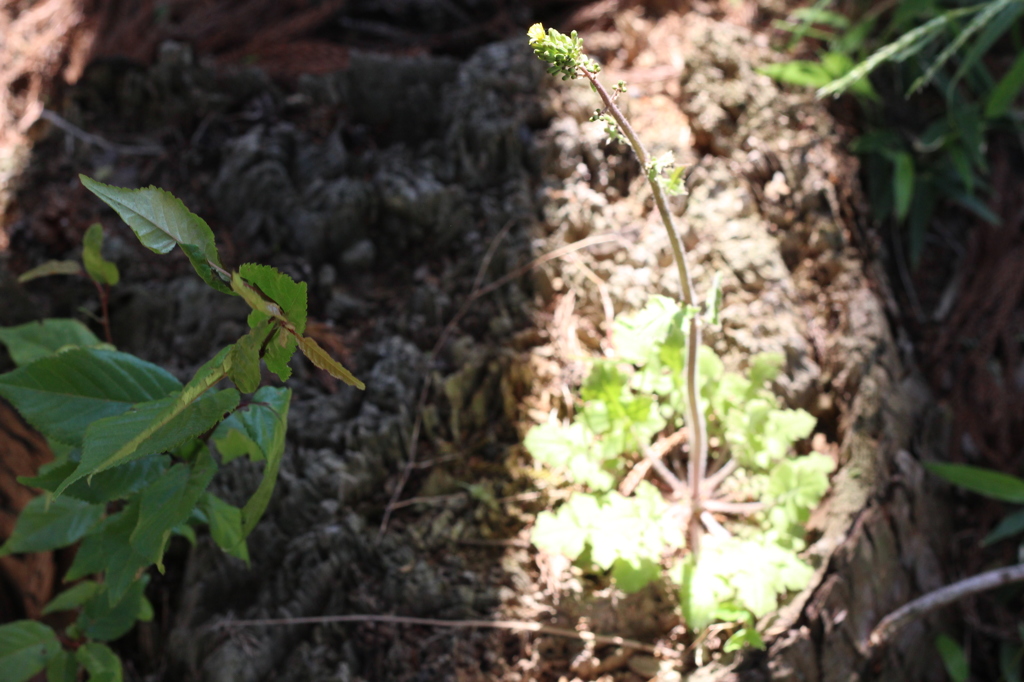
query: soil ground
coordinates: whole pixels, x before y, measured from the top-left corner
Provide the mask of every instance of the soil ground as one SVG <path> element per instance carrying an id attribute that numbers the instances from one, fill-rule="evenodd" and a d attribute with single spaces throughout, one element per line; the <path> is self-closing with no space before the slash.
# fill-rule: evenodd
<path id="1" fill-rule="evenodd" d="M 916 461 L 942 455 L 945 439 L 981 447 L 990 461 L 1006 463 L 1021 436 L 1017 382 L 993 382 L 979 368 L 994 357 L 1011 373 L 1017 367 L 1021 271 L 1012 265 L 1020 234 L 975 232 L 945 317 L 904 330 L 910 286 L 891 294 L 879 256 L 886 242 L 867 228 L 855 161 L 843 150 L 853 131 L 805 93 L 785 92 L 752 69 L 761 61 L 781 58 L 769 48 L 771 3 L 528 5 L 435 3 L 225 2 L 132 3 L 10 2 L 0 5 L 4 58 L 0 164 L 4 277 L 74 253 L 88 224 L 99 219 L 109 231 L 108 253 L 125 275 L 111 304 L 117 344 L 184 376 L 243 329 L 245 311 L 198 286 L 184 260 L 151 255 L 75 181 L 80 171 L 113 184 L 164 186 L 210 223 L 229 262 L 267 262 L 309 283 L 316 337 L 348 362 L 369 387 L 364 397 L 297 363 L 288 455 L 274 503 L 253 539 L 250 571 L 203 545 L 175 547 L 169 571 L 150 586 L 158 618 L 121 643 L 131 679 L 286 680 L 678 680 L 646 652 L 506 629 L 446 628 L 380 622 L 227 628 L 226 621 L 347 614 L 386 614 L 450 620 L 503 619 L 612 634 L 685 652 L 678 671 L 713 660 L 704 673 L 722 679 L 838 679 L 856 668 L 865 678 L 934 679 L 939 674 L 922 625 L 879 661 L 865 662 L 851 646 L 886 612 L 920 591 L 977 568 L 981 560 L 943 539 L 944 519 Z M 695 647 L 662 589 L 624 597 L 606 581 L 530 549 L 527 531 L 536 513 L 557 502 L 559 491 L 539 480 L 519 442 L 528 425 L 569 412 L 588 357 L 614 347 L 608 317 L 677 286 L 635 162 L 586 121 L 596 105 L 586 87 L 549 80 L 525 46 L 524 28 L 534 21 L 581 29 L 589 51 L 606 65 L 608 82 L 628 81 L 630 114 L 647 144 L 688 164 L 690 197 L 673 208 L 683 215 L 701 292 L 715 271 L 725 272 L 726 322 L 709 342 L 735 367 L 753 350 L 781 350 L 788 361 L 778 394 L 819 418 L 815 445 L 837 459 L 836 490 L 813 521 L 816 582 L 774 623 L 768 656 L 723 657 L 713 641 Z M 53 280 L 7 291 L 0 320 L 6 324 L 97 309 L 89 286 Z M 44 582 L 7 570 L 11 613 L 48 600 L 61 558 L 45 557 L 33 570 Z M 254 471 L 234 465 L 216 483 L 225 498 L 240 500 L 255 486 Z M 512 282 L 476 300 L 442 344 L 446 325 L 481 285 L 513 273 Z M 929 310 L 938 284 L 922 278 L 912 290 Z M 967 353 L 961 340 L 981 326 L 989 331 Z M 916 374 L 912 341 L 934 392 Z M 1009 162 L 996 175 L 1009 188 L 1014 176 Z M 985 298 L 994 281 L 1013 295 Z M 422 438 L 409 442 L 419 412 Z M 933 400 L 947 396 L 954 418 Z"/>

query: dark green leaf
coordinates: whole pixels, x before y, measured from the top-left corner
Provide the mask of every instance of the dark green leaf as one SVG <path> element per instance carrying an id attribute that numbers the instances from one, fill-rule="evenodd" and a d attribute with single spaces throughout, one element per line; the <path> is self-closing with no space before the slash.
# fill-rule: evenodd
<path id="1" fill-rule="evenodd" d="M 914 193 L 915 179 L 915 164 L 912 156 L 906 152 L 895 152 L 892 159 L 894 165 L 893 174 L 893 194 L 895 201 L 895 218 L 901 223 L 905 221 L 909 212 Z"/>
<path id="2" fill-rule="evenodd" d="M 104 572 L 108 598 L 111 604 L 116 604 L 136 581 L 142 569 L 152 563 L 133 549 L 130 540 L 139 518 L 139 504 L 137 500 L 128 504 L 123 510 L 108 517 L 91 533 L 84 538 L 65 577 L 65 581 L 75 580 L 95 573 Z"/>
<path id="3" fill-rule="evenodd" d="M 98 223 L 93 223 L 84 234 L 82 258 L 86 271 L 93 280 L 99 284 L 112 286 L 118 284 L 120 276 L 117 266 L 113 263 L 104 259 L 101 252 L 103 240 L 103 227 Z"/>
<path id="4" fill-rule="evenodd" d="M 78 664 L 73 653 L 66 650 L 61 650 L 54 655 L 49 661 L 46 668 L 46 682 L 77 682 Z"/>
<path id="5" fill-rule="evenodd" d="M 247 536 L 253 529 L 267 507 L 275 485 L 284 450 L 288 411 L 290 405 L 291 393 L 290 389 L 263 387 L 253 395 L 253 403 L 245 410 L 235 413 L 243 424 L 249 438 L 261 448 L 265 458 L 265 465 L 262 479 L 256 491 L 242 509 L 242 521 L 243 535 Z"/>
<path id="6" fill-rule="evenodd" d="M 111 649 L 104 644 L 93 642 L 82 645 L 76 652 L 76 659 L 89 674 L 89 682 L 123 682 L 122 662 Z"/>
<path id="7" fill-rule="evenodd" d="M 50 627 L 34 621 L 22 620 L 0 625 L 0 670 L 3 674 L 3 682 L 22 682 L 29 679 L 44 669 L 48 661 L 60 651 L 61 647 L 56 635 Z"/>
<path id="8" fill-rule="evenodd" d="M 249 563 L 249 555 L 242 527 L 242 514 L 241 509 L 229 504 L 211 493 L 203 493 L 199 501 L 199 508 L 206 515 L 211 535 L 216 544 L 229 554 Z"/>
<path id="9" fill-rule="evenodd" d="M 97 420 L 123 413 L 136 403 L 160 399 L 181 388 L 181 384 L 169 373 L 157 366 L 125 353 L 100 349 L 78 348 L 45 358 L 0 376 L 0 395 L 10 401 L 26 420 L 47 437 L 75 446 L 81 446 L 86 428 Z"/>
<path id="10" fill-rule="evenodd" d="M 943 634 L 936 637 L 935 644 L 947 672 L 953 682 L 967 682 L 970 676 L 970 667 L 963 650 L 957 642 L 947 635 Z"/>
<path id="11" fill-rule="evenodd" d="M 1024 87 L 1024 52 L 1017 57 L 1008 71 L 990 92 L 985 107 L 985 117 L 991 119 L 1006 115 Z"/>
<path id="12" fill-rule="evenodd" d="M 969 465 L 949 463 L 937 463 L 932 462 L 923 464 L 928 470 L 953 484 L 990 498 L 1011 503 L 1024 504 L 1024 480 L 1007 474 L 984 468 Z"/>
<path id="13" fill-rule="evenodd" d="M 137 620 L 146 620 L 145 616 L 150 612 L 151 606 L 143 594 L 149 581 L 149 575 L 143 575 L 139 580 L 135 580 L 117 602 L 111 603 L 110 594 L 102 586 L 92 599 L 85 601 L 83 609 L 75 623 L 86 637 L 101 641 L 113 641 L 125 635 L 135 624 Z"/>
<path id="14" fill-rule="evenodd" d="M 26 365 L 38 359 L 52 355 L 65 348 L 98 346 L 102 343 L 86 326 L 77 320 L 65 318 L 49 318 L 41 321 L 28 323 L 12 327 L 0 327 L 0 343 L 5 345 L 12 360 L 18 366 Z"/>
<path id="15" fill-rule="evenodd" d="M 82 274 L 82 266 L 76 261 L 64 260 L 66 261 L 50 260 L 21 274 L 17 279 L 18 283 L 24 283 L 41 278 L 58 275 L 78 275 Z"/>
<path id="16" fill-rule="evenodd" d="M 32 499 L 21 512 L 12 535 L 0 549 L 0 557 L 13 553 L 40 552 L 67 546 L 79 540 L 99 522 L 103 515 L 105 509 L 103 505 L 92 505 L 82 501 L 69 498 L 53 498 L 48 495 L 41 495 Z"/>
<path id="17" fill-rule="evenodd" d="M 1022 509 L 1010 514 L 1003 518 L 997 526 L 983 539 L 982 546 L 985 547 L 1005 539 L 1018 535 L 1024 531 L 1024 509 Z"/>
<path id="18" fill-rule="evenodd" d="M 95 503 L 101 503 L 121 499 L 143 488 L 161 476 L 170 465 L 170 458 L 165 455 L 155 455 L 128 462 L 97 473 L 89 479 L 80 479 L 63 491 L 62 495 Z M 48 490 L 56 490 L 61 480 L 54 487 L 38 486 Z M 73 461 L 68 463 L 74 465 Z"/>
<path id="19" fill-rule="evenodd" d="M 216 465 L 208 451 L 200 454 L 194 465 L 176 464 L 158 480 L 142 491 L 138 524 L 131 535 L 130 541 L 135 551 L 162 570 L 161 564 L 163 551 L 172 529 L 184 523 L 189 517 L 216 472 Z"/>
<path id="20" fill-rule="evenodd" d="M 240 396 L 234 388 L 203 395 L 191 402 L 185 402 L 185 395 L 195 395 L 187 390 L 161 400 L 140 404 L 124 414 L 99 420 L 88 427 L 81 462 L 76 470 L 58 489 L 58 494 L 77 481 L 130 460 L 168 451 L 212 429 L 238 405 Z"/>
<path id="21" fill-rule="evenodd" d="M 44 608 L 42 612 L 43 615 L 55 612 L 75 609 L 81 606 L 86 602 L 93 598 L 102 587 L 99 583 L 89 580 L 85 580 L 64 591 L 52 599 Z"/>
<path id="22" fill-rule="evenodd" d="M 180 244 L 202 279 L 215 288 L 226 292 L 226 287 L 219 277 L 211 273 L 208 262 L 222 268 L 212 231 L 204 220 L 188 210 L 182 202 L 171 194 L 159 188 L 129 189 L 109 186 L 80 174 L 82 184 L 117 212 L 146 247 L 157 253 L 165 254 Z"/>

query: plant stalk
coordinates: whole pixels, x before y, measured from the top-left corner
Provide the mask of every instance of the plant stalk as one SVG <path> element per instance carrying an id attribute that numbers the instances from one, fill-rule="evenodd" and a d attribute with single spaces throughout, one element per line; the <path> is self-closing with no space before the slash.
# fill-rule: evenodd
<path id="1" fill-rule="evenodd" d="M 688 480 L 691 497 L 691 512 L 688 530 L 689 546 L 696 559 L 699 552 L 701 530 L 700 519 L 703 506 L 701 482 L 705 475 L 707 458 L 706 425 L 703 410 L 700 403 L 697 353 L 701 342 L 700 315 L 694 314 L 690 317 L 687 344 L 687 367 L 686 372 L 688 403 L 689 442 Z M 651 160 L 647 151 L 610 94 L 589 70 L 579 66 L 579 71 L 589 80 L 629 143 L 650 183 L 654 199 L 669 239 L 678 271 L 680 283 L 680 300 L 692 310 L 697 306 L 687 262 L 685 249 L 673 219 L 664 190 L 656 178 L 651 178 L 649 172 Z"/>

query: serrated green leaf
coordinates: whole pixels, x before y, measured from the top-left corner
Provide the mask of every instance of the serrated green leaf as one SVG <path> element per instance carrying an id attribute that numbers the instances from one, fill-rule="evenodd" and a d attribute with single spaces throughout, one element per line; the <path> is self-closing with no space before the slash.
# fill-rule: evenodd
<path id="1" fill-rule="evenodd" d="M 183 443 L 212 429 L 238 405 L 240 397 L 236 389 L 228 389 L 200 396 L 192 402 L 186 402 L 186 395 L 195 395 L 187 389 L 180 394 L 156 401 L 140 404 L 124 414 L 99 420 L 87 428 L 81 463 L 75 471 L 56 491 L 59 495 L 74 482 L 131 460 L 174 449 Z"/>
<path id="2" fill-rule="evenodd" d="M 531 542 L 540 549 L 553 554 L 562 554 L 573 560 L 577 559 L 583 552 L 589 539 L 591 525 L 600 514 L 600 506 L 596 496 L 578 493 L 574 495 L 554 512 L 540 512 L 531 533 Z"/>
<path id="3" fill-rule="evenodd" d="M 157 566 L 163 572 L 162 555 L 172 529 L 182 524 L 187 520 L 211 481 L 218 468 L 208 452 L 201 452 L 194 465 L 176 464 L 158 480 L 142 491 L 140 498 L 140 508 L 138 522 L 130 537 L 130 541 L 135 551 Z"/>
<path id="4" fill-rule="evenodd" d="M 84 538 L 64 579 L 69 581 L 105 571 L 106 594 L 112 606 L 116 604 L 136 581 L 141 571 L 151 563 L 135 551 L 129 540 L 139 519 L 139 502 L 135 499 L 122 510 L 104 519 L 96 529 Z"/>
<path id="5" fill-rule="evenodd" d="M 615 344 L 618 357 L 637 365 L 644 365 L 656 354 L 658 345 L 663 342 L 673 324 L 681 324 L 675 318 L 681 311 L 679 304 L 672 299 L 655 294 L 649 300 L 646 306 L 633 316 L 617 316 L 613 324 Z"/>
<path id="6" fill-rule="evenodd" d="M 279 377 L 280 381 L 286 381 L 291 375 L 292 370 L 288 364 L 298 347 L 298 339 L 280 327 L 272 330 L 269 340 L 265 347 L 263 359 L 268 369 Z M 248 321 L 250 327 L 255 327 L 266 318 L 261 313 L 254 311 L 249 314 Z"/>
<path id="7" fill-rule="evenodd" d="M 103 227 L 98 223 L 94 223 L 87 230 L 83 239 L 83 251 L 82 256 L 85 269 L 89 276 L 98 284 L 112 286 L 117 284 L 120 280 L 119 270 L 115 264 L 103 258 L 101 251 L 103 240 Z"/>
<path id="8" fill-rule="evenodd" d="M 110 186 L 96 181 L 84 175 L 79 175 L 85 187 L 116 211 L 135 233 L 144 246 L 157 253 L 165 254 L 180 245 L 201 278 L 212 287 L 227 292 L 228 288 L 220 278 L 211 272 L 209 262 L 222 269 L 212 230 L 203 219 L 189 211 L 181 201 L 165 190 L 154 187 L 139 189 L 129 189 Z"/>
<path id="9" fill-rule="evenodd" d="M 49 661 L 46 667 L 46 682 L 77 682 L 78 664 L 73 653 L 66 650 L 60 650 Z"/>
<path id="10" fill-rule="evenodd" d="M 247 282 L 238 272 L 232 274 L 232 278 L 230 284 L 232 291 L 242 298 L 257 316 L 250 315 L 250 327 L 254 328 L 259 324 L 271 319 L 287 322 L 280 305 L 266 297 L 256 288 Z"/>
<path id="11" fill-rule="evenodd" d="M 251 263 L 240 265 L 239 273 L 243 279 L 258 290 L 266 298 L 277 304 L 285 320 L 291 324 L 297 334 L 304 334 L 307 315 L 307 286 L 305 282 L 297 282 L 287 275 L 270 266 Z"/>
<path id="12" fill-rule="evenodd" d="M 123 682 L 123 674 L 121 661 L 115 653 L 106 645 L 95 642 L 90 642 L 81 646 L 76 652 L 76 659 L 89 674 L 88 682 Z"/>
<path id="13" fill-rule="evenodd" d="M 276 481 L 284 451 L 288 414 L 292 390 L 272 387 L 263 387 L 253 395 L 253 402 L 243 411 L 236 413 L 252 441 L 257 444 L 263 452 L 265 463 L 262 479 L 256 491 L 242 509 L 242 523 L 243 535 L 247 537 L 259 520 L 269 503 Z"/>
<path id="14" fill-rule="evenodd" d="M 985 468 L 962 464 L 929 462 L 924 464 L 925 468 L 953 484 L 990 498 L 1006 502 L 1020 504 L 1024 503 L 1024 481 L 1020 478 Z"/>
<path id="15" fill-rule="evenodd" d="M 61 647 L 56 635 L 50 627 L 34 621 L 20 620 L 0 626 L 0 669 L 4 674 L 4 682 L 22 682 L 29 679 L 44 669 L 48 660 L 57 654 Z"/>
<path id="16" fill-rule="evenodd" d="M 774 465 L 769 472 L 766 495 L 780 512 L 776 520 L 785 523 L 784 529 L 793 525 L 801 525 L 805 523 L 810 513 L 818 504 L 829 488 L 829 474 L 835 469 L 835 463 L 831 458 L 820 453 L 813 452 L 805 456 L 783 460 Z"/>
<path id="17" fill-rule="evenodd" d="M 252 393 L 256 391 L 261 380 L 260 365 L 260 352 L 271 330 L 270 322 L 265 320 L 237 341 L 232 347 L 228 360 L 228 376 L 242 393 Z"/>
<path id="18" fill-rule="evenodd" d="M 55 597 L 43 608 L 42 613 L 44 615 L 55 612 L 75 609 L 94 597 L 99 589 L 101 589 L 101 585 L 95 581 L 85 580 L 64 591 Z"/>
<path id="19" fill-rule="evenodd" d="M 334 359 L 311 338 L 301 336 L 298 340 L 298 346 L 302 353 L 317 367 L 327 372 L 332 376 L 351 386 L 355 387 L 361 390 L 365 390 L 365 384 L 354 376 L 350 371 Z"/>
<path id="20" fill-rule="evenodd" d="M 31 500 L 22 511 L 11 536 L 0 548 L 0 557 L 15 553 L 40 552 L 67 546 L 76 542 L 98 524 L 105 510 L 104 505 L 94 505 L 70 498 L 59 498 L 53 499 L 48 495 L 41 495 Z"/>
<path id="21" fill-rule="evenodd" d="M 22 366 L 44 357 L 53 355 L 66 348 L 98 346 L 102 343 L 86 326 L 77 320 L 66 318 L 49 318 L 37 322 L 33 322 L 11 327 L 0 327 L 0 343 L 4 344 L 15 365 Z"/>
<path id="22" fill-rule="evenodd" d="M 107 469 L 93 476 L 91 480 L 80 479 L 63 491 L 62 495 L 96 504 L 122 499 L 139 490 L 158 478 L 170 465 L 170 458 L 165 455 L 149 456 Z M 39 477 L 19 481 L 25 484 L 51 491 L 57 490 L 62 482 L 74 471 L 78 464 L 74 461 L 68 461 Z"/>
<path id="23" fill-rule="evenodd" d="M 162 368 L 125 353 L 100 349 L 78 348 L 44 358 L 0 376 L 0 395 L 12 403 L 22 416 L 46 437 L 81 448 L 86 428 L 97 420 L 126 412 L 136 403 L 160 399 L 181 388 L 181 384 Z"/>
<path id="24" fill-rule="evenodd" d="M 229 504 L 213 494 L 206 492 L 200 498 L 198 504 L 199 508 L 207 517 L 211 535 L 215 543 L 230 555 L 249 563 L 249 555 L 242 527 L 242 514 L 241 509 Z"/>

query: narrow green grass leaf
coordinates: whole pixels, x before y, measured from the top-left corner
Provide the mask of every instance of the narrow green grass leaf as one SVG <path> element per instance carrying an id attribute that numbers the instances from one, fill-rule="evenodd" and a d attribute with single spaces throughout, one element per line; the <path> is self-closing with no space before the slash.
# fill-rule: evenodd
<path id="1" fill-rule="evenodd" d="M 831 82 L 835 77 L 819 62 L 804 60 L 795 60 L 789 62 L 769 64 L 757 68 L 758 72 L 768 76 L 782 83 L 806 87 L 812 87 L 819 88 Z"/>
<path id="2" fill-rule="evenodd" d="M 30 363 L 41 358 L 53 355 L 62 350 L 77 347 L 94 347 L 104 345 L 81 321 L 68 318 L 49 318 L 43 320 L 10 327 L 0 327 L 0 343 L 4 344 L 13 362 L 19 367 Z"/>
<path id="3" fill-rule="evenodd" d="M 962 464 L 930 462 L 923 464 L 928 470 L 953 484 L 984 496 L 1001 501 L 1019 504 L 1024 504 L 1024 481 L 1020 478 L 985 468 Z"/>
<path id="4" fill-rule="evenodd" d="M 3 682 L 25 682 L 44 669 L 48 661 L 60 651 L 61 647 L 56 635 L 50 627 L 34 621 L 19 620 L 0 626 L 0 669 L 3 673 Z"/>
<path id="5" fill-rule="evenodd" d="M 915 176 L 915 167 L 913 157 L 907 152 L 896 152 L 893 156 L 894 169 L 893 176 L 893 192 L 895 203 L 895 217 L 901 223 L 905 221 L 908 216 L 914 192 Z"/>
<path id="6" fill-rule="evenodd" d="M 1006 539 L 1016 536 L 1024 532 L 1024 508 L 1005 516 L 995 528 L 985 537 L 981 543 L 984 548 L 1000 541 Z"/>
<path id="7" fill-rule="evenodd" d="M 97 284 L 112 286 L 117 284 L 120 280 L 119 270 L 115 264 L 103 258 L 101 251 L 103 240 L 103 227 L 98 223 L 94 223 L 89 227 L 84 236 L 82 257 L 86 272 Z"/>
<path id="8" fill-rule="evenodd" d="M 985 107 L 985 117 L 990 119 L 1002 117 L 1008 113 L 1012 104 L 1017 98 L 1024 86 L 1024 52 L 1015 59 L 1009 70 L 1000 80 L 989 94 Z"/>
<path id="9" fill-rule="evenodd" d="M 159 399 L 183 387 L 173 376 L 161 368 L 125 353 L 100 349 L 78 348 L 44 358 L 0 376 L 0 395 L 12 403 L 22 416 L 46 437 L 74 446 L 81 446 L 86 428 L 97 420 L 126 412 L 133 404 Z"/>
<path id="10" fill-rule="evenodd" d="M 204 220 L 187 209 L 180 200 L 164 190 L 154 187 L 131 189 L 110 186 L 96 181 L 84 175 L 79 175 L 84 186 L 116 211 L 146 247 L 157 253 L 166 254 L 177 245 L 181 246 L 199 275 L 208 284 L 222 291 L 226 291 L 226 287 L 219 277 L 212 273 L 208 262 L 222 268 L 212 231 Z"/>
<path id="11" fill-rule="evenodd" d="M 361 390 L 365 390 L 365 384 L 354 376 L 350 371 L 334 359 L 311 338 L 307 337 L 299 337 L 298 342 L 299 349 L 314 365 L 347 384 Z"/>
<path id="12" fill-rule="evenodd" d="M 0 548 L 0 557 L 15 553 L 22 553 L 47 551 L 71 545 L 79 540 L 98 524 L 105 511 L 104 505 L 93 505 L 82 501 L 69 498 L 52 498 L 48 495 L 42 495 L 34 498 L 25 506 L 10 537 Z"/>
<path id="13" fill-rule="evenodd" d="M 952 94 L 957 83 L 973 68 L 978 65 L 982 65 L 982 59 L 996 42 L 1011 28 L 1024 11 L 1024 3 L 1019 0 L 1014 0 L 1000 10 L 997 15 L 987 22 L 979 35 L 965 55 L 946 89 L 948 94 Z"/>
<path id="14" fill-rule="evenodd" d="M 80 275 L 83 271 L 82 266 L 77 261 L 65 260 L 61 261 L 55 260 L 49 260 L 21 274 L 17 279 L 18 283 L 22 284 L 37 279 L 51 276 L 62 275 Z"/>

